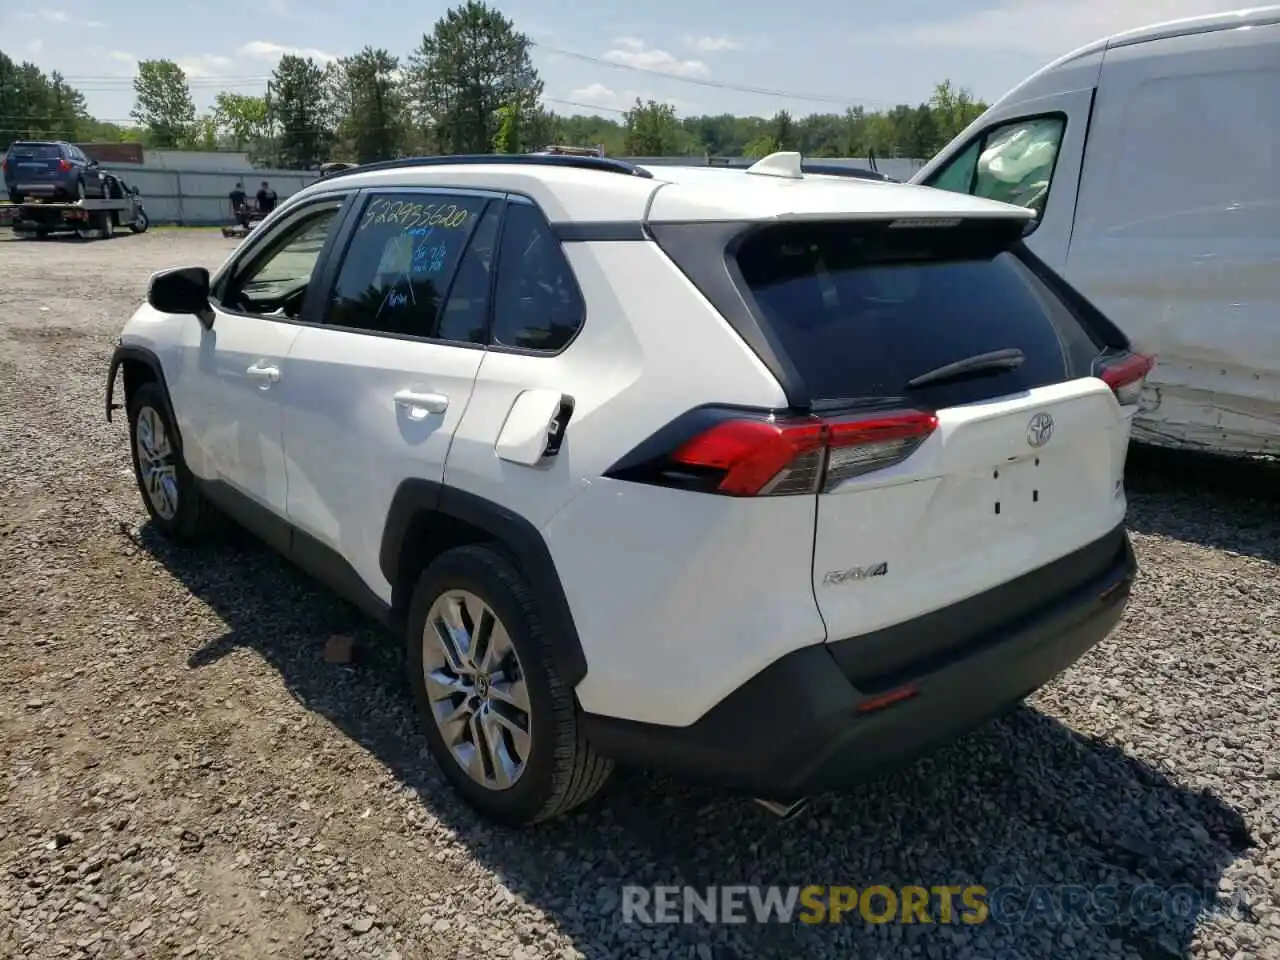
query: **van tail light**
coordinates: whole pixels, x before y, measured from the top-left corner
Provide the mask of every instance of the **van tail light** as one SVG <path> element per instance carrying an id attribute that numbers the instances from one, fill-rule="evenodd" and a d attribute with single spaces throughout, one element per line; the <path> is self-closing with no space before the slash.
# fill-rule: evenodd
<path id="1" fill-rule="evenodd" d="M 1115 356 L 1103 356 L 1096 361 L 1093 374 L 1109 385 L 1122 406 L 1138 405 L 1146 378 L 1155 365 L 1156 361 L 1154 356 L 1132 353 L 1126 353 Z"/>
<path id="2" fill-rule="evenodd" d="M 607 472 L 607 476 L 731 496 L 745 497 L 808 494 L 830 491 L 844 481 L 898 464 L 907 459 L 937 428 L 936 415 L 920 410 L 853 418 L 806 417 L 791 419 L 726 415 L 682 440 L 666 453 L 659 450 L 638 460 L 629 457 Z"/>
<path id="3" fill-rule="evenodd" d="M 73 168 L 71 162 L 64 158 L 60 158 L 58 161 L 58 170 L 63 173 L 70 172 Z"/>

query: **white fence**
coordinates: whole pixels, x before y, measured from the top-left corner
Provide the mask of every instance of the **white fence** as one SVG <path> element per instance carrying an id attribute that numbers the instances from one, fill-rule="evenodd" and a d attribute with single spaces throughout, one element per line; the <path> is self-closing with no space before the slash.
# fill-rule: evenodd
<path id="1" fill-rule="evenodd" d="M 118 174 L 128 183 L 139 190 L 151 222 L 199 226 L 224 224 L 232 221 L 229 194 L 238 182 L 251 199 L 263 181 L 268 182 L 281 201 L 316 180 L 316 174 L 307 172 L 271 170 L 235 171 L 221 172 L 193 170 L 150 169 L 146 166 L 126 166 L 112 167 L 104 165 L 105 169 Z"/>

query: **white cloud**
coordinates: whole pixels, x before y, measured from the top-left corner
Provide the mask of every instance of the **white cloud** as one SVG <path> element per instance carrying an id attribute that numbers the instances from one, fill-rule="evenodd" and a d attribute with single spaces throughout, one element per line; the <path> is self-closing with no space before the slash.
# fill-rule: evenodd
<path id="1" fill-rule="evenodd" d="M 52 23 L 61 25 L 94 28 L 99 28 L 103 26 L 102 22 L 91 20 L 81 20 L 62 10 L 50 8 L 43 8 L 35 12 L 23 12 L 18 15 L 18 19 L 31 20 L 40 19 Z"/>
<path id="2" fill-rule="evenodd" d="M 739 41 L 729 36 L 704 36 L 700 37 L 686 37 L 685 44 L 691 49 L 705 53 L 727 52 L 741 50 L 744 45 Z"/>
<path id="3" fill-rule="evenodd" d="M 887 43 L 918 47 L 1014 50 L 1053 57 L 1112 34 L 1170 20 L 1240 9 L 1241 0 L 1075 0 L 1071 4 L 1054 0 L 1004 0 L 989 7 L 949 19 L 853 34 L 853 42 L 872 45 Z"/>
<path id="4" fill-rule="evenodd" d="M 325 63 L 338 59 L 336 55 L 314 48 L 302 48 L 287 46 L 265 41 L 254 40 L 247 43 L 240 48 L 240 53 L 252 59 L 264 61 L 278 61 L 283 55 L 289 55 L 312 59 Z"/>
<path id="5" fill-rule="evenodd" d="M 597 108 L 606 113 L 625 111 L 631 108 L 637 99 L 646 103 L 651 100 L 663 103 L 668 103 L 675 107 L 678 113 L 686 114 L 694 110 L 698 105 L 690 102 L 663 96 L 646 91 L 628 90 L 616 91 L 598 81 L 587 86 L 571 90 L 566 99 L 582 110 Z M 556 106 L 553 100 L 552 107 Z"/>
<path id="6" fill-rule="evenodd" d="M 622 37 L 614 40 L 614 47 L 603 54 L 602 59 L 627 67 L 685 77 L 704 76 L 710 72 L 706 64 L 699 60 L 684 60 L 663 49 L 650 48 L 641 40 L 631 37 Z"/>
<path id="7" fill-rule="evenodd" d="M 106 55 L 107 59 L 113 61 L 125 64 L 131 66 L 136 66 L 137 62 L 137 58 L 133 54 L 122 51 L 111 51 Z"/>
<path id="8" fill-rule="evenodd" d="M 206 54 L 180 59 L 178 64 L 189 79 L 200 79 L 213 78 L 233 75 L 236 67 L 235 61 L 228 57 L 219 55 Z"/>

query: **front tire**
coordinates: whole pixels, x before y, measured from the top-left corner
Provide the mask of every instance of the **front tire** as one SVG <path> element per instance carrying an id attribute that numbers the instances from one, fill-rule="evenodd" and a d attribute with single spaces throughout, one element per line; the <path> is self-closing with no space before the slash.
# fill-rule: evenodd
<path id="1" fill-rule="evenodd" d="M 154 526 L 165 538 L 175 542 L 188 543 L 197 540 L 207 531 L 213 510 L 199 489 L 181 454 L 162 388 L 154 381 L 143 384 L 134 391 L 127 404 L 132 456 L 135 478 L 145 506 Z"/>
<path id="2" fill-rule="evenodd" d="M 144 210 L 138 209 L 132 222 L 130 223 L 129 228 L 135 235 L 145 233 L 149 226 L 149 221 Z"/>
<path id="3" fill-rule="evenodd" d="M 560 677 L 548 645 L 535 596 L 525 580 L 502 553 L 488 546 L 465 546 L 445 552 L 424 571 L 415 589 L 408 618 L 406 667 L 414 701 L 432 753 L 447 779 L 468 804 L 491 820 L 511 826 L 527 825 L 557 816 L 587 801 L 606 783 L 613 763 L 595 754 L 584 736 L 573 691 Z"/>

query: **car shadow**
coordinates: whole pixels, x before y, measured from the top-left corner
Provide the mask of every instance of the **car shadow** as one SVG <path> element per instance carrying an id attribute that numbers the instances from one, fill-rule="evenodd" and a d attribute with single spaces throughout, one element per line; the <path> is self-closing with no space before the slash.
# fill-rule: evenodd
<path id="1" fill-rule="evenodd" d="M 1128 526 L 1136 532 L 1159 536 L 1280 563 L 1280 461 L 1231 459 L 1198 452 L 1175 451 L 1136 443 L 1131 445 L 1124 479 L 1130 496 Z"/>
<path id="2" fill-rule="evenodd" d="M 1149 960 L 1189 956 L 1199 901 L 1144 900 L 1142 920 L 1125 919 L 1123 906 L 1137 889 L 1215 891 L 1225 867 L 1253 843 L 1242 816 L 1213 795 L 1180 786 L 1153 767 L 1100 740 L 1079 735 L 1049 716 L 1025 707 L 913 766 L 844 794 L 819 798 L 798 817 L 784 822 L 742 798 L 639 771 L 620 771 L 602 794 L 574 814 L 526 831 L 494 830 L 457 799 L 429 759 L 410 704 L 399 647 L 390 636 L 247 535 L 236 531 L 193 551 L 164 542 L 148 525 L 138 542 L 226 623 L 226 634 L 189 654 L 189 666 L 197 671 L 244 647 L 266 659 L 301 706 L 325 718 L 380 762 L 516 894 L 541 909 L 586 957 L 679 956 L 710 958 L 895 956 L 1049 956 L 1060 952 L 1064 932 L 1080 937 L 1083 912 L 1069 913 L 1064 887 L 1087 887 L 1104 904 L 1111 888 L 1120 913 L 1089 913 L 1093 935 L 1112 939 L 1114 949 Z M 840 924 L 782 923 L 645 925 L 623 922 L 623 885 L 727 885 L 986 886 L 994 912 L 987 924 L 873 924 L 855 914 Z M 335 632 L 354 636 L 358 656 L 351 668 L 328 664 L 321 651 Z M 995 890 L 1007 895 L 995 915 Z"/>

